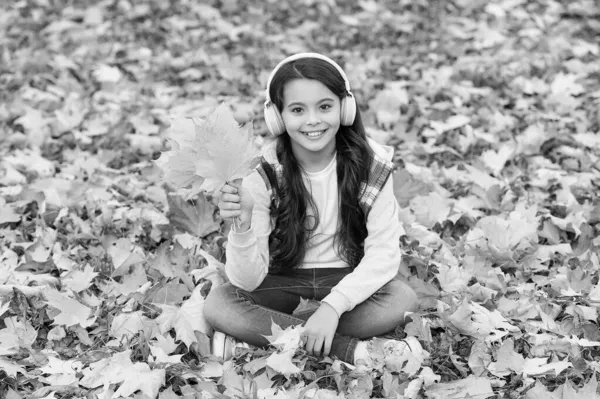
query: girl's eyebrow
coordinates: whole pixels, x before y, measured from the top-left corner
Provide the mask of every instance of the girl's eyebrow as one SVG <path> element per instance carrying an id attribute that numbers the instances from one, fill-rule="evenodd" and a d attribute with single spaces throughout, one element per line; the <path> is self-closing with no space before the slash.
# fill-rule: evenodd
<path id="1" fill-rule="evenodd" d="M 327 97 L 318 101 L 317 104 L 319 104 L 328 101 L 334 101 L 334 99 L 329 97 Z M 293 102 L 289 104 L 286 106 L 288 107 L 297 105 L 304 106 L 305 104 L 301 102 Z"/>

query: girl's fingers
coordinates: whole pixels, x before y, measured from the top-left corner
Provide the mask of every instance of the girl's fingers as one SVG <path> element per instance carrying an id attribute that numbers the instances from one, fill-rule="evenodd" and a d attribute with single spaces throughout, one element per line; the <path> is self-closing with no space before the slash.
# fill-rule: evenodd
<path id="1" fill-rule="evenodd" d="M 313 354 L 313 349 L 315 342 L 315 338 L 312 336 L 307 336 L 307 340 L 306 342 L 305 349 L 308 354 Z"/>
<path id="2" fill-rule="evenodd" d="M 221 213 L 220 214 L 223 219 L 225 219 L 237 217 L 241 215 L 241 211 L 237 210 L 223 210 L 219 212 Z"/>
<path id="3" fill-rule="evenodd" d="M 230 184 L 226 184 L 221 188 L 221 192 L 224 193 L 237 194 L 238 192 L 238 188 L 235 187 Z"/>
<path id="4" fill-rule="evenodd" d="M 241 205 L 238 203 L 228 202 L 224 202 L 219 204 L 219 209 L 222 210 L 239 210 L 241 209 Z"/>
<path id="5" fill-rule="evenodd" d="M 316 356 L 320 356 L 323 345 L 323 337 L 317 337 L 315 340 L 315 342 L 313 348 L 313 354 Z"/>
<path id="6" fill-rule="evenodd" d="M 333 337 L 327 337 L 324 342 L 324 346 L 323 355 L 324 357 L 329 355 L 331 350 L 332 343 Z"/>
<path id="7" fill-rule="evenodd" d="M 228 182 L 228 185 L 232 186 L 237 189 L 241 187 L 242 181 L 241 177 L 232 181 Z"/>
<path id="8" fill-rule="evenodd" d="M 328 344 L 324 340 L 325 337 L 319 336 L 315 336 L 307 335 L 306 338 L 305 351 L 306 349 L 307 353 L 315 356 L 320 356 L 323 346 Z M 326 346 L 327 354 L 329 353 L 331 344 L 329 342 L 329 347 Z M 323 351 L 324 356 L 326 351 Z"/>
<path id="9" fill-rule="evenodd" d="M 236 203 L 240 202 L 240 198 L 239 195 L 235 194 L 221 194 L 220 201 L 221 202 L 229 202 Z"/>

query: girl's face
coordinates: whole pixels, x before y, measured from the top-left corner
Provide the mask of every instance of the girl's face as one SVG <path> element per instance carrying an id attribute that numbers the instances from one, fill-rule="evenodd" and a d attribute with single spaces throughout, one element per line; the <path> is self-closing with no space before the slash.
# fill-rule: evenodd
<path id="1" fill-rule="evenodd" d="M 281 114 L 287 131 L 290 136 L 294 154 L 304 168 L 310 170 L 310 166 L 324 167 L 323 162 L 329 162 L 335 149 L 335 137 L 340 126 L 341 116 L 340 99 L 322 83 L 316 80 L 308 79 L 295 79 L 286 84 L 283 91 L 283 106 Z"/>

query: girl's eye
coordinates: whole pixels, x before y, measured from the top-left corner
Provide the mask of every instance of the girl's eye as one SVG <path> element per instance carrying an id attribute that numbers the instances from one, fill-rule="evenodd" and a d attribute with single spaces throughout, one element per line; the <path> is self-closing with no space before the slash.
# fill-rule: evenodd
<path id="1" fill-rule="evenodd" d="M 330 109 L 331 107 L 331 105 L 327 104 L 323 104 L 322 106 L 321 104 L 321 109 L 326 110 Z"/>
<path id="2" fill-rule="evenodd" d="M 298 113 L 302 111 L 302 108 L 297 107 L 295 108 L 294 108 L 290 111 L 293 113 Z"/>

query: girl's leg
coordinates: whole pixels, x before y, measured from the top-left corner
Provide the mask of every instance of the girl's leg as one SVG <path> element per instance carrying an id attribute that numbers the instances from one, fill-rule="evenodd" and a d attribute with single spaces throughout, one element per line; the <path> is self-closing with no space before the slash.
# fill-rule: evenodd
<path id="1" fill-rule="evenodd" d="M 272 321 L 284 329 L 292 325 L 303 324 L 303 320 L 290 315 L 298 305 L 301 296 L 312 296 L 311 282 L 301 276 L 287 277 L 289 276 L 267 275 L 263 283 L 255 290 L 250 292 L 237 287 L 230 283 L 226 283 L 211 290 L 205 301 L 204 314 L 208 322 L 217 330 L 225 333 L 250 344 L 258 346 L 264 346 L 268 344 L 268 340 L 262 335 L 271 335 Z"/>
<path id="2" fill-rule="evenodd" d="M 299 317 L 290 315 L 298 305 L 301 297 L 314 299 L 316 290 L 315 282 L 317 278 L 315 272 L 311 269 L 299 271 L 290 277 L 268 275 L 262 285 L 252 292 L 245 291 L 229 283 L 213 288 L 205 300 L 204 313 L 207 320 L 215 329 L 255 346 L 266 346 L 269 342 L 263 335 L 271 335 L 271 327 L 273 322 L 284 329 L 290 326 L 303 324 L 311 314 L 306 314 Z M 336 334 L 332 344 L 331 354 L 346 362 L 352 362 L 355 347 L 359 340 Z"/>
<path id="3" fill-rule="evenodd" d="M 410 286 L 401 280 L 399 276 L 397 276 L 385 285 L 364 302 L 358 305 L 352 310 L 343 314 L 340 319 L 337 332 L 344 335 L 361 339 L 368 339 L 392 331 L 396 326 L 405 324 L 405 312 L 412 312 L 416 311 L 418 307 L 417 296 Z"/>

